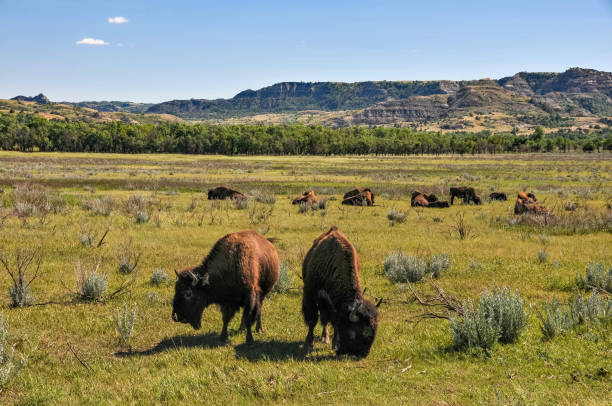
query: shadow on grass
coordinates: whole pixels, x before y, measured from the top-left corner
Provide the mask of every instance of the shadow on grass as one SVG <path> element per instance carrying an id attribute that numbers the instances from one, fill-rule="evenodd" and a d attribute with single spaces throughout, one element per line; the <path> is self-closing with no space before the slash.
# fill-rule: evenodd
<path id="1" fill-rule="evenodd" d="M 236 357 L 240 359 L 245 359 L 251 362 L 266 361 L 281 361 L 290 359 L 295 360 L 307 360 L 316 362 L 320 361 L 338 359 L 334 354 L 323 355 L 308 355 L 303 346 L 303 341 L 284 341 L 273 340 L 269 341 L 256 341 L 251 347 L 244 343 L 235 346 Z"/>
<path id="2" fill-rule="evenodd" d="M 164 339 L 155 346 L 149 349 L 140 351 L 128 351 L 116 352 L 115 355 L 119 357 L 147 356 L 162 353 L 169 350 L 184 348 L 215 348 L 226 344 L 219 339 L 219 334 L 210 332 L 202 335 L 179 335 Z"/>

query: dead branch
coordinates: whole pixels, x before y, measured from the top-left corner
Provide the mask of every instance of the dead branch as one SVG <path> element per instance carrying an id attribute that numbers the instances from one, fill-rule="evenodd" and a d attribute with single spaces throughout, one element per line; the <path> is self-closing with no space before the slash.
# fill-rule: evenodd
<path id="1" fill-rule="evenodd" d="M 93 370 L 91 366 L 80 358 L 69 342 L 67 342 L 67 344 L 68 348 L 71 352 L 84 368 L 90 372 L 94 371 Z"/>
<path id="2" fill-rule="evenodd" d="M 105 231 L 99 241 L 97 245 L 96 244 L 96 248 L 99 248 L 106 242 L 104 241 L 106 237 L 110 230 L 110 227 L 107 227 Z"/>

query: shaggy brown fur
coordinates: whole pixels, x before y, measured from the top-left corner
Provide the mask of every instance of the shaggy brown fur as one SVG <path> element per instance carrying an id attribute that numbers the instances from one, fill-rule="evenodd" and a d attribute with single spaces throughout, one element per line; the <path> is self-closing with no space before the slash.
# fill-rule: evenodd
<path id="1" fill-rule="evenodd" d="M 261 312 L 263 301 L 278 279 L 279 271 L 279 261 L 277 252 L 272 243 L 253 230 L 247 230 L 227 235 L 218 240 L 202 263 L 198 266 L 184 269 L 177 275 L 178 279 L 175 285 L 175 295 L 173 301 L 172 317 L 174 321 L 191 324 L 194 329 L 200 329 L 203 310 L 212 303 L 219 304 L 223 315 L 223 326 L 220 337 L 224 341 L 228 338 L 227 326 L 237 311 L 242 307 L 243 311 L 242 324 L 247 328 L 246 341 L 249 345 L 253 343 L 251 329 L 253 322 L 257 321 L 256 331 L 262 331 Z"/>
<path id="2" fill-rule="evenodd" d="M 364 298 L 359 279 L 359 262 L 356 250 L 347 238 L 333 226 L 329 231 L 318 237 L 306 255 L 302 268 L 304 285 L 302 309 L 305 322 L 309 329 L 304 345 L 308 349 L 313 349 L 314 329 L 320 316 L 323 327 L 322 339 L 329 343 L 328 321 L 334 327 L 334 337 L 333 342 L 338 354 L 349 354 L 363 357 L 368 354 L 377 332 L 378 314 L 376 306 L 370 301 Z"/>
<path id="3" fill-rule="evenodd" d="M 295 198 L 292 202 L 293 205 L 308 204 L 306 205 L 311 206 L 313 204 L 318 202 L 318 198 L 313 190 L 310 190 L 305 192 L 300 196 Z"/>
<path id="4" fill-rule="evenodd" d="M 347 198 L 342 201 L 342 205 L 365 206 L 373 206 L 373 201 L 372 194 L 369 190 L 365 190 L 360 193 Z"/>
<path id="5" fill-rule="evenodd" d="M 442 208 L 449 207 L 448 202 L 444 201 L 439 201 L 436 195 L 432 193 L 430 194 L 416 190 L 412 192 L 411 199 L 411 207 L 419 207 Z"/>
<path id="6" fill-rule="evenodd" d="M 462 198 L 464 204 L 468 204 L 471 202 L 479 206 L 482 202 L 480 198 L 477 194 L 474 188 L 470 187 L 450 187 L 450 205 L 454 204 L 454 198 L 457 197 Z"/>
<path id="7" fill-rule="evenodd" d="M 501 192 L 494 192 L 489 195 L 489 199 L 491 200 L 506 201 L 507 199 L 507 197 L 505 193 Z"/>
<path id="8" fill-rule="evenodd" d="M 208 191 L 208 200 L 222 200 L 229 199 L 233 200 L 240 199 L 245 199 L 246 196 L 239 192 L 228 187 L 224 186 L 219 186 L 215 188 Z"/>
<path id="9" fill-rule="evenodd" d="M 370 193 L 371 195 L 372 204 L 376 203 L 375 202 L 374 194 L 370 188 L 358 188 L 351 190 L 344 194 L 343 199 L 344 200 L 348 199 L 348 198 L 361 194 L 366 191 Z"/>
<path id="10" fill-rule="evenodd" d="M 514 209 L 514 214 L 521 214 L 528 213 L 538 215 L 542 215 L 546 216 L 551 215 L 551 212 L 543 206 L 537 203 L 532 193 L 528 194 L 522 191 L 518 193 L 518 194 Z"/>

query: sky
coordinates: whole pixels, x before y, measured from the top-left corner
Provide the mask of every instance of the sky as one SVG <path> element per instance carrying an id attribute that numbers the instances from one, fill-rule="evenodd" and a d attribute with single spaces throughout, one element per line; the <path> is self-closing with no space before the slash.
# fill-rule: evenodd
<path id="1" fill-rule="evenodd" d="M 283 81 L 435 80 L 440 79 L 461 80 L 510 76 L 520 71 L 545 71 L 560 72 L 576 66 L 612 72 L 612 0 L 459 1 L 455 0 L 290 1 L 122 0 L 0 0 L 0 99 L 20 95 L 32 96 L 42 92 L 53 101 L 114 100 L 148 102 L 195 98 L 228 98 L 245 89 L 256 89 Z"/>

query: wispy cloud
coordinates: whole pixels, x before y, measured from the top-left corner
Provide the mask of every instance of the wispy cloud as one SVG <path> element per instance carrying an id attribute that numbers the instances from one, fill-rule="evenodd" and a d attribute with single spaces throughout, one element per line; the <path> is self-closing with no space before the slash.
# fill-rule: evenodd
<path id="1" fill-rule="evenodd" d="M 83 38 L 83 39 L 76 42 L 77 45 L 108 45 L 110 44 L 101 39 L 87 38 Z"/>
<path id="2" fill-rule="evenodd" d="M 129 20 L 126 18 L 121 16 L 118 16 L 114 17 L 108 18 L 108 22 L 111 24 L 120 24 L 127 23 Z"/>

